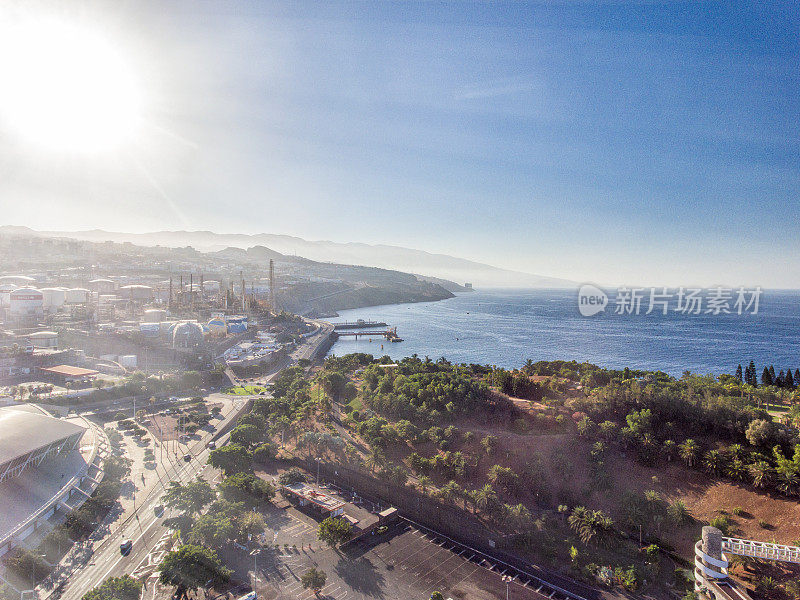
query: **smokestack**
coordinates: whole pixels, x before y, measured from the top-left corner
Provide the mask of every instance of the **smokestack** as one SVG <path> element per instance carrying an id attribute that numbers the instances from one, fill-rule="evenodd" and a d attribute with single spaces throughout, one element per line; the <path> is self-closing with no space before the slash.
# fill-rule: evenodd
<path id="1" fill-rule="evenodd" d="M 180 278 L 180 283 L 179 298 L 180 300 L 178 304 L 181 305 L 183 301 L 184 295 L 183 296 L 184 288 L 183 279 L 183 275 L 181 275 Z"/>
<path id="2" fill-rule="evenodd" d="M 245 283 L 242 270 L 241 272 L 240 270 L 241 284 L 241 296 L 242 310 L 245 311 L 246 309 L 246 294 Z"/>
<path id="3" fill-rule="evenodd" d="M 269 265 L 269 306 L 270 310 L 274 311 L 275 307 L 274 282 L 274 260 L 270 258 Z"/>
<path id="4" fill-rule="evenodd" d="M 194 308 L 194 304 L 193 285 L 193 275 L 191 272 L 190 275 L 189 289 L 190 295 L 189 294 L 190 301 L 190 305 L 193 309 Z"/>
<path id="5" fill-rule="evenodd" d="M 172 276 L 170 276 L 169 281 L 169 293 L 168 308 L 172 309 L 173 301 L 173 280 Z"/>

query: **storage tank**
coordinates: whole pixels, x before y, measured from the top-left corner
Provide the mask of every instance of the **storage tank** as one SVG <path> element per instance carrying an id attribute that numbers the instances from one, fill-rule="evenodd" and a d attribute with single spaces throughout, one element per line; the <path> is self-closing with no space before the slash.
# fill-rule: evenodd
<path id="1" fill-rule="evenodd" d="M 0 284 L 12 284 L 19 287 L 33 287 L 37 281 L 34 278 L 26 276 L 20 275 L 6 275 L 4 276 L 0 276 Z"/>
<path id="2" fill-rule="evenodd" d="M 122 366 L 126 368 L 137 368 L 137 355 L 120 355 L 117 362 Z"/>
<path id="3" fill-rule="evenodd" d="M 66 290 L 65 295 L 67 304 L 86 304 L 90 296 L 90 290 L 83 288 L 72 288 Z"/>
<path id="4" fill-rule="evenodd" d="M 213 280 L 209 280 L 203 282 L 203 288 L 204 292 L 211 293 L 219 293 L 220 289 L 220 282 Z"/>
<path id="5" fill-rule="evenodd" d="M 44 298 L 42 293 L 37 289 L 30 287 L 21 287 L 10 292 L 9 303 L 9 313 L 12 317 L 21 318 L 26 318 L 39 317 L 43 315 L 43 308 Z"/>
<path id="6" fill-rule="evenodd" d="M 101 278 L 95 279 L 89 282 L 88 287 L 93 291 L 99 293 L 106 294 L 114 292 L 116 288 L 116 284 L 113 280 Z"/>
<path id="7" fill-rule="evenodd" d="M 208 321 L 208 327 L 210 331 L 211 335 L 221 337 L 227 335 L 227 325 L 223 318 L 213 318 Z"/>
<path id="8" fill-rule="evenodd" d="M 54 312 L 59 310 L 66 303 L 66 288 L 53 287 L 55 288 L 43 288 L 39 290 L 43 295 L 43 300 L 44 310 Z"/>
<path id="9" fill-rule="evenodd" d="M 148 309 L 144 311 L 144 322 L 149 323 L 159 323 L 167 319 L 167 311 L 163 309 Z"/>
<path id="10" fill-rule="evenodd" d="M 39 349 L 58 349 L 58 333 L 51 331 L 40 331 L 28 335 L 27 337 L 31 342 L 34 348 Z"/>
<path id="11" fill-rule="evenodd" d="M 119 295 L 124 298 L 132 300 L 149 300 L 153 298 L 154 291 L 152 287 L 144 285 L 138 285 L 134 284 L 120 287 L 119 290 Z"/>
<path id="12" fill-rule="evenodd" d="M 0 307 L 8 307 L 10 303 L 10 293 L 18 287 L 17 285 L 9 283 L 0 283 Z"/>
<path id="13" fill-rule="evenodd" d="M 228 332 L 234 334 L 246 332 L 248 324 L 247 317 L 238 316 L 236 317 L 229 317 L 226 319 L 227 323 Z"/>
<path id="14" fill-rule="evenodd" d="M 201 347 L 204 343 L 204 335 L 202 327 L 198 324 L 193 322 L 181 322 L 173 329 L 173 348 L 177 350 L 191 350 Z"/>

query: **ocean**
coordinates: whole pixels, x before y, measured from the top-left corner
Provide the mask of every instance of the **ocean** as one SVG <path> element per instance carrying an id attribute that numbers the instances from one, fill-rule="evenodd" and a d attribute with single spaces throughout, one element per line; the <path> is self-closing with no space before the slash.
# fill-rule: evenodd
<path id="1" fill-rule="evenodd" d="M 731 314 L 683 314 L 674 310 L 677 300 L 673 298 L 665 316 L 660 308 L 646 315 L 649 298 L 644 299 L 640 314 L 615 314 L 615 290 L 610 292 L 611 300 L 605 311 L 587 318 L 579 313 L 577 290 L 533 290 L 484 289 L 458 294 L 455 298 L 436 302 L 389 305 L 342 311 L 333 323 L 359 319 L 381 321 L 395 327 L 403 342 L 391 343 L 381 338 L 366 339 L 340 338 L 329 353 L 340 355 L 352 352 L 365 352 L 397 359 L 414 354 L 435 359 L 443 356 L 452 362 L 480 363 L 510 368 L 521 367 L 528 358 L 534 361 L 556 359 L 586 361 L 608 368 L 631 368 L 663 371 L 678 377 L 685 371 L 703 374 L 733 373 L 739 363 L 744 367 L 753 359 L 759 374 L 765 365 L 774 365 L 776 371 L 800 368 L 800 291 L 764 291 L 760 297 L 757 315 L 748 310 L 738 315 L 731 300 Z"/>

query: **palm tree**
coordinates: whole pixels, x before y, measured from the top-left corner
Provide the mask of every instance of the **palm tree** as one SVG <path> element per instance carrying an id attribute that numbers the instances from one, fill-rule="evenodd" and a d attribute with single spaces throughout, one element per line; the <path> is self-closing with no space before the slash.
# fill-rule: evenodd
<path id="1" fill-rule="evenodd" d="M 753 463 L 748 466 L 748 471 L 753 481 L 753 485 L 757 488 L 762 489 L 768 486 L 772 477 L 772 470 L 768 462 L 764 460 L 760 460 Z"/>
<path id="2" fill-rule="evenodd" d="M 602 533 L 610 531 L 613 525 L 611 518 L 601 511 L 592 511 L 581 506 L 574 508 L 572 513 L 568 518 L 568 525 L 576 532 L 583 543 L 588 543 Z"/>
<path id="3" fill-rule="evenodd" d="M 443 486 L 440 491 L 440 495 L 443 501 L 447 502 L 451 502 L 460 495 L 461 490 L 459 485 L 455 481 L 451 480 Z"/>
<path id="4" fill-rule="evenodd" d="M 432 481 L 429 476 L 423 475 L 418 476 L 418 485 L 422 493 L 425 494 L 427 493 L 427 489 L 432 485 Z"/>
<path id="5" fill-rule="evenodd" d="M 747 468 L 742 460 L 738 459 L 734 459 L 727 465 L 726 472 L 729 477 L 737 481 L 742 481 L 746 479 L 748 474 Z"/>
<path id="6" fill-rule="evenodd" d="M 728 447 L 728 453 L 731 459 L 743 461 L 747 453 L 744 447 L 740 444 L 734 444 Z"/>
<path id="7" fill-rule="evenodd" d="M 722 453 L 718 450 L 710 450 L 706 455 L 704 463 L 705 468 L 714 475 L 720 475 L 723 471 L 725 464 L 725 459 Z"/>
<path id="8" fill-rule="evenodd" d="M 662 452 L 669 463 L 677 454 L 677 445 L 672 439 L 668 439 L 663 442 L 662 447 Z"/>
<path id="9" fill-rule="evenodd" d="M 477 507 L 485 511 L 497 498 L 497 495 L 490 483 L 488 483 L 475 491 L 475 498 Z"/>
<path id="10" fill-rule="evenodd" d="M 690 439 L 685 440 L 685 442 L 679 446 L 679 451 L 682 458 L 686 461 L 688 466 L 691 467 L 696 463 L 700 453 L 700 446 L 696 441 L 690 438 Z"/>
<path id="11" fill-rule="evenodd" d="M 778 472 L 776 487 L 780 492 L 786 495 L 793 495 L 798 485 L 798 477 L 796 473 L 788 470 L 782 470 L 779 474 Z"/>

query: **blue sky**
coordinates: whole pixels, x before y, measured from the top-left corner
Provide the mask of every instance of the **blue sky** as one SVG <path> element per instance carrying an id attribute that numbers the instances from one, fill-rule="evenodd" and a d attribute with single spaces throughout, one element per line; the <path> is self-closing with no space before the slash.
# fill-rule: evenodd
<path id="1" fill-rule="evenodd" d="M 108 156 L 40 156 L 15 140 L 0 147 L 0 194 L 9 223 L 56 229 L 101 228 L 134 231 L 169 229 L 289 233 L 308 238 L 395 244 L 451 254 L 539 274 L 618 284 L 731 284 L 800 287 L 798 218 L 800 183 L 800 11 L 794 2 L 449 2 L 133 3 L 124 8 L 87 4 L 76 18 L 113 36 L 130 60 L 146 100 L 146 129 L 135 143 Z"/>

